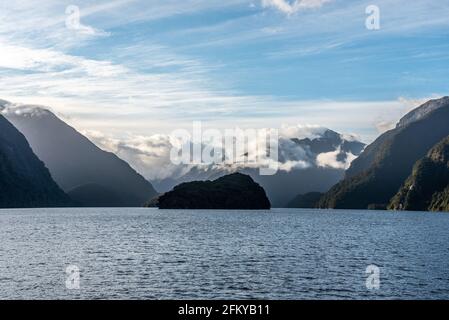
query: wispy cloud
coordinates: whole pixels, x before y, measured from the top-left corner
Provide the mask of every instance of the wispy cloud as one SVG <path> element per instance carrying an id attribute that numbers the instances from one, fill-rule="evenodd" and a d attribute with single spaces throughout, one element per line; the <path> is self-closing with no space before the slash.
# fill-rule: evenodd
<path id="1" fill-rule="evenodd" d="M 244 0 L 214 1 L 205 0 L 183 1 L 174 0 L 154 1 L 125 0 L 103 1 L 76 1 L 80 11 L 80 23 L 77 29 L 66 28 L 66 20 L 70 13 L 65 13 L 73 1 L 43 0 L 38 5 L 33 1 L 1 2 L 0 7 L 0 97 L 18 102 L 50 106 L 57 112 L 68 115 L 72 124 L 81 129 L 95 129 L 118 136 L 126 134 L 151 135 L 158 132 L 169 132 L 176 127 L 188 127 L 191 120 L 202 120 L 215 127 L 259 127 L 278 126 L 282 123 L 314 123 L 345 132 L 350 128 L 368 141 L 374 137 L 379 123 L 394 122 L 405 110 L 395 96 L 366 98 L 362 94 L 345 97 L 333 97 L 344 77 L 341 70 L 326 72 L 321 60 L 315 61 L 316 68 L 300 59 L 318 57 L 324 53 L 333 53 L 349 45 L 345 59 L 364 59 L 375 62 L 395 57 L 367 56 L 355 43 L 373 35 L 364 29 L 364 3 L 319 1 L 248 1 Z M 411 3 L 400 0 L 406 13 L 401 16 L 400 4 L 391 5 L 391 1 L 379 0 L 383 16 L 389 17 L 381 32 L 398 32 L 395 28 L 409 32 L 432 26 L 445 26 L 447 19 L 428 19 L 436 8 L 421 0 Z M 324 75 L 333 77 L 334 93 L 306 96 L 308 83 L 324 84 Z M 287 19 L 269 8 L 298 13 Z M 446 13 L 449 7 L 443 0 L 437 10 Z M 417 48 L 412 54 L 420 59 L 427 59 Z M 376 91 L 380 84 L 367 83 Z M 310 65 L 312 75 L 303 72 Z M 444 56 L 443 46 L 436 57 Z M 286 76 L 280 74 L 283 70 L 292 71 Z M 412 92 L 410 96 L 423 96 Z M 289 64 L 293 58 L 296 66 Z"/>
<path id="2" fill-rule="evenodd" d="M 292 14 L 301 10 L 309 9 L 314 8 L 318 8 L 329 2 L 334 0 L 296 0 L 292 1 L 282 0 L 262 0 L 262 7 L 273 7 L 287 14 Z"/>

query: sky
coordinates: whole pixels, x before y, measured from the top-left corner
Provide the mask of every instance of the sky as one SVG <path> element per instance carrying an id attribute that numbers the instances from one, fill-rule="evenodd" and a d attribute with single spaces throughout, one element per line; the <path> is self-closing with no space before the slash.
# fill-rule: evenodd
<path id="1" fill-rule="evenodd" d="M 365 142 L 370 142 L 380 133 L 391 127 L 410 109 L 429 99 L 449 95 L 449 0 L 372 0 L 368 1 L 336 0 L 229 0 L 225 1 L 211 0 L 110 0 L 106 1 L 64 0 L 19 1 L 11 0 L 0 2 L 0 98 L 17 103 L 38 104 L 48 107 L 82 132 L 93 135 L 101 134 L 117 139 L 168 133 L 180 128 L 191 129 L 193 121 L 202 121 L 204 126 L 216 128 L 276 128 L 285 125 L 319 125 L 344 133 L 356 135 Z M 380 28 L 372 31 L 366 27 L 367 9 L 371 5 L 378 6 L 380 15 Z"/>

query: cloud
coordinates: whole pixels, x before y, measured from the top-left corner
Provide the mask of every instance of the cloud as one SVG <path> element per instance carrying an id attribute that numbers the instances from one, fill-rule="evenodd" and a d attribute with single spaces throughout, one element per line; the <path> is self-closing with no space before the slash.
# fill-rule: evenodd
<path id="1" fill-rule="evenodd" d="M 418 99 L 414 98 L 400 97 L 399 96 L 398 101 L 406 108 L 406 112 L 409 112 L 423 104 L 428 101 L 432 99 L 437 99 L 441 97 L 440 95 L 432 95 L 432 96 Z"/>
<path id="2" fill-rule="evenodd" d="M 260 141 L 248 141 L 247 154 L 236 155 L 235 162 L 217 163 L 200 165 L 196 164 L 173 164 L 170 158 L 172 148 L 179 145 L 180 141 L 170 135 L 159 134 L 150 136 L 130 136 L 120 139 L 113 138 L 97 131 L 84 131 L 83 133 L 101 148 L 115 153 L 121 158 L 126 161 L 136 170 L 149 180 L 156 181 L 166 179 L 179 179 L 195 167 L 199 171 L 235 171 L 240 169 L 261 168 L 261 163 L 255 162 L 248 162 L 248 154 L 260 154 L 261 150 L 265 150 Z M 280 171 L 290 172 L 292 170 L 298 170 L 316 166 L 339 169 L 346 169 L 356 157 L 350 153 L 342 153 L 339 148 L 332 152 L 316 155 L 294 142 L 291 138 L 306 138 L 315 139 L 327 129 L 322 127 L 310 125 L 297 125 L 295 126 L 284 126 L 279 132 L 279 156 L 276 165 Z M 203 149 L 210 145 L 204 142 Z M 228 155 L 225 149 L 224 154 Z M 267 162 L 262 164 L 266 166 Z"/>
<path id="3" fill-rule="evenodd" d="M 283 124 L 280 129 L 280 136 L 289 139 L 295 138 L 300 139 L 308 138 L 313 139 L 320 137 L 327 129 L 325 127 L 317 125 L 300 125 L 302 124 L 295 125 L 291 125 Z"/>
<path id="4" fill-rule="evenodd" d="M 322 167 L 330 168 L 341 169 L 345 170 L 349 168 L 353 160 L 354 160 L 358 157 L 349 152 L 346 155 L 344 159 L 345 160 L 339 159 L 339 158 L 342 153 L 340 148 L 339 148 L 334 151 L 319 154 L 317 157 L 316 162 L 317 166 Z"/>
<path id="5" fill-rule="evenodd" d="M 292 1 L 282 0 L 262 0 L 262 7 L 273 7 L 287 14 L 292 14 L 299 11 L 307 9 L 318 8 L 322 6 L 326 3 L 333 1 L 331 0 L 296 0 Z"/>
<path id="6" fill-rule="evenodd" d="M 40 106 L 30 105 L 20 105 L 9 103 L 10 102 L 2 103 L 0 99 L 0 113 L 5 116 L 11 115 L 31 117 L 37 117 L 50 114 L 51 111 Z"/>
<path id="7" fill-rule="evenodd" d="M 372 101 L 372 97 L 359 96 L 330 100 L 321 99 L 328 93 L 312 98 L 306 94 L 308 88 L 298 84 L 298 90 L 291 95 L 277 96 L 278 90 L 269 88 L 264 92 L 251 84 L 252 90 L 247 90 L 235 73 L 226 73 L 235 65 L 245 77 L 256 77 L 266 71 L 266 51 L 257 52 L 257 58 L 248 52 L 231 61 L 210 55 L 211 50 L 194 50 L 196 45 L 233 47 L 240 42 L 258 48 L 266 47 L 278 51 L 276 57 L 316 55 L 324 50 L 333 50 L 345 41 L 322 42 L 320 35 L 333 31 L 345 40 L 353 40 L 352 33 L 365 33 L 364 28 L 355 29 L 356 19 L 346 18 L 364 12 L 363 4 L 352 5 L 341 4 L 340 8 L 324 13 L 317 21 L 315 13 L 300 15 L 301 23 L 294 19 L 285 19 L 281 16 L 260 14 L 260 7 L 241 14 L 217 19 L 217 23 L 192 24 L 195 30 L 186 30 L 190 24 L 173 25 L 160 31 L 155 20 L 168 17 L 197 15 L 222 10 L 236 12 L 249 2 L 241 0 L 218 1 L 200 0 L 181 2 L 177 0 L 151 1 L 118 0 L 110 1 L 76 1 L 80 8 L 83 33 L 68 29 L 65 25 L 67 3 L 55 0 L 42 0 L 37 7 L 33 1 L 12 1 L 0 4 L 0 97 L 23 103 L 49 105 L 58 113 L 69 115 L 71 124 L 81 130 L 95 129 L 120 139 L 127 134 L 149 136 L 155 133 L 168 133 L 175 128 L 190 127 L 193 120 L 201 120 L 211 126 L 219 128 L 233 127 L 236 123 L 241 127 L 267 127 L 284 123 L 315 123 L 337 130 L 358 132 L 367 143 L 377 136 L 378 123 L 395 122 L 403 114 L 396 100 Z M 387 10 L 394 17 L 403 15 L 403 19 L 390 19 L 412 27 L 417 20 L 437 25 L 447 25 L 447 19 L 429 19 L 435 9 L 425 1 L 416 1 L 405 6 L 407 15 L 400 10 Z M 322 1 L 285 1 L 292 9 L 317 7 L 326 3 Z M 274 46 L 269 42 L 263 42 L 274 38 L 287 41 Z M 246 70 L 246 58 L 258 65 Z M 102 33 L 113 30 L 110 39 L 103 39 Z M 277 1 L 264 1 L 265 5 L 274 8 Z M 152 21 L 150 29 L 146 29 L 142 23 Z M 139 32 L 132 28 L 135 22 L 139 22 Z M 182 39 L 189 39 L 187 47 Z M 330 31 L 330 25 L 339 27 Z M 302 39 L 313 38 L 310 43 Z"/>
<path id="8" fill-rule="evenodd" d="M 188 172 L 192 166 L 180 166 L 173 164 L 170 160 L 170 152 L 174 145 L 173 139 L 168 135 L 153 135 L 148 137 L 142 136 L 129 136 L 121 140 L 113 138 L 97 131 L 90 130 L 82 132 L 98 146 L 104 150 L 116 153 L 122 159 L 126 161 L 137 171 L 150 180 L 160 180 L 170 178 L 176 178 L 181 176 Z"/>
<path id="9" fill-rule="evenodd" d="M 381 134 L 385 132 L 394 128 L 395 128 L 397 121 L 381 121 L 377 123 L 376 124 L 376 129 L 378 130 L 379 134 Z"/>
<path id="10" fill-rule="evenodd" d="M 88 76 L 109 77 L 125 73 L 128 70 L 122 66 L 113 64 L 108 61 L 94 60 L 72 55 L 65 54 L 59 51 L 52 49 L 38 49 L 15 45 L 4 41 L 0 37 L 0 46 L 2 49 L 2 54 L 0 57 L 0 68 L 13 69 L 20 71 L 26 71 L 35 75 L 51 75 L 55 77 L 60 76 L 68 77 L 77 73 L 79 75 L 83 74 Z"/>

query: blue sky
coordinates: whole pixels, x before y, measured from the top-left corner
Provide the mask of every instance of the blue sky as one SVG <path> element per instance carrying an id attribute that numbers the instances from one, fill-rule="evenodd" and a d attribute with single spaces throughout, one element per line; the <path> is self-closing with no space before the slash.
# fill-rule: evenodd
<path id="1" fill-rule="evenodd" d="M 68 1 L 45 0 L 41 1 L 4 1 L 0 6 L 0 97 L 15 102 L 47 105 L 80 130 L 96 131 L 119 138 L 129 135 L 151 135 L 191 126 L 192 121 L 201 120 L 214 127 L 278 127 L 284 124 L 310 124 L 326 126 L 342 132 L 356 134 L 368 142 L 396 122 L 401 115 L 428 98 L 447 95 L 449 90 L 449 0 L 430 1 L 378 0 L 363 1 L 321 0 L 288 1 L 284 0 L 237 0 L 133 1 L 129 0 L 97 1 L 74 0 Z M 380 8 L 380 30 L 369 30 L 365 27 L 366 9 L 371 4 Z M 74 4 L 80 11 L 80 25 L 76 28 L 67 27 L 67 7 Z"/>

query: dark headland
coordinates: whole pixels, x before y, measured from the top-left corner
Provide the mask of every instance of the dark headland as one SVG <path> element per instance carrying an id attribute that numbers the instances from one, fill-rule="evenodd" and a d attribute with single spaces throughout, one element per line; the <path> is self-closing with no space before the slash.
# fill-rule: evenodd
<path id="1" fill-rule="evenodd" d="M 151 201 L 148 205 L 158 207 L 161 209 L 227 209 L 258 210 L 270 209 L 271 205 L 263 188 L 253 180 L 250 176 L 238 173 L 234 173 L 220 178 L 213 181 L 198 181 L 183 183 L 177 186 L 171 191 L 159 196 Z"/>

